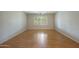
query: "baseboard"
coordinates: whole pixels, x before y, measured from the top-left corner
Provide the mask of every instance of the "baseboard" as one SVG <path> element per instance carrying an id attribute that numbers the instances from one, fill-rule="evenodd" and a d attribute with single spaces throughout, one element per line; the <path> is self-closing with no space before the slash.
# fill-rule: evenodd
<path id="1" fill-rule="evenodd" d="M 50 30 L 50 31 L 55 29 L 26 29 L 31 31 L 34 30 L 32 31 L 41 30 Z"/>
<path id="2" fill-rule="evenodd" d="M 61 30 L 62 29 L 55 28 L 56 31 L 60 33 L 69 38 L 78 43 L 79 43 L 79 39 L 70 35 L 67 33 Z"/>
<path id="3" fill-rule="evenodd" d="M 54 29 L 26 29 L 29 30 L 56 30 Z"/>
<path id="4" fill-rule="evenodd" d="M 21 29 L 23 30 L 20 30 L 17 32 L 9 36 L 1 41 L 0 40 L 0 44 L 2 44 L 10 39 L 11 39 L 16 36 L 24 32 L 25 31 L 27 30 L 25 29 Z"/>

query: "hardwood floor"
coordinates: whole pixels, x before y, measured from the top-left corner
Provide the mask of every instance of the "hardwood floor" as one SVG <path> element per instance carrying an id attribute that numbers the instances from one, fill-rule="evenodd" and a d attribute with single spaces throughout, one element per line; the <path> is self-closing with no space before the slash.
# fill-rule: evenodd
<path id="1" fill-rule="evenodd" d="M 59 33 L 54 30 L 29 30 L 27 31 L 26 31 L 12 39 L 2 44 L 3 45 L 7 45 L 11 47 L 12 48 L 79 48 L 79 44 L 70 39 Z"/>

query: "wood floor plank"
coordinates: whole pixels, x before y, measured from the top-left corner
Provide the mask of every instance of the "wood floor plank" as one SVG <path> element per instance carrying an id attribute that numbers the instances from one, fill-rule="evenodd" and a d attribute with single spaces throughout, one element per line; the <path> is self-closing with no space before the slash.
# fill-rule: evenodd
<path id="1" fill-rule="evenodd" d="M 7 41 L 8 42 L 6 42 L 1 45 L 9 45 L 11 49 L 12 48 L 79 48 L 79 44 L 70 39 L 59 33 L 54 30 L 29 30 L 27 31 L 26 31 L 12 39 Z"/>

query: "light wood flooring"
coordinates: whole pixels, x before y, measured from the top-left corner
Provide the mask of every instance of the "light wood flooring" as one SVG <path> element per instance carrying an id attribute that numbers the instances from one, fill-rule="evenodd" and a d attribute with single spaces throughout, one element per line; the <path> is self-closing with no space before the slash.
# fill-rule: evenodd
<path id="1" fill-rule="evenodd" d="M 11 48 L 79 48 L 79 44 L 72 40 L 68 38 L 54 30 L 29 30 L 27 31 L 26 31 L 21 34 L 17 36 L 12 39 L 11 39 L 6 42 L 2 44 L 2 45 L 6 46 L 5 45 Z"/>

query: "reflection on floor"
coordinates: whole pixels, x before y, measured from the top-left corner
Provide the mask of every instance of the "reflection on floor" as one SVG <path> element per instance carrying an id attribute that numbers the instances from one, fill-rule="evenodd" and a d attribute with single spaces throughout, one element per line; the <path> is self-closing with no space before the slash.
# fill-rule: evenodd
<path id="1" fill-rule="evenodd" d="M 4 43 L 3 44 L 3 45 L 7 45 L 13 48 L 78 48 L 79 46 L 79 44 L 68 38 L 59 33 L 54 30 L 29 30 L 25 32 L 23 32 L 23 33 L 8 41 Z"/>

